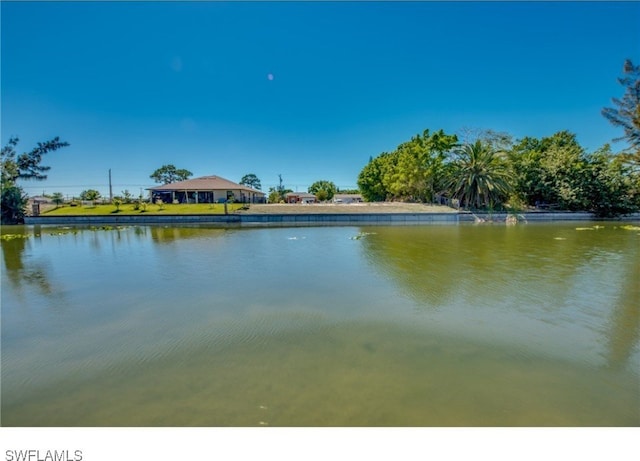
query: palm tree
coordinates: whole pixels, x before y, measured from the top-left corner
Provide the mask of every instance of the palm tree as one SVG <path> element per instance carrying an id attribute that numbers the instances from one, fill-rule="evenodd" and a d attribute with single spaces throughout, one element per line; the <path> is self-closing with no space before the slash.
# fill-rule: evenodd
<path id="1" fill-rule="evenodd" d="M 489 146 L 479 140 L 472 144 L 466 144 L 456 151 L 457 157 L 453 164 L 452 175 L 448 185 L 453 195 L 466 207 L 480 208 L 494 205 L 507 198 L 512 188 L 509 182 L 506 165 L 500 155 Z"/>

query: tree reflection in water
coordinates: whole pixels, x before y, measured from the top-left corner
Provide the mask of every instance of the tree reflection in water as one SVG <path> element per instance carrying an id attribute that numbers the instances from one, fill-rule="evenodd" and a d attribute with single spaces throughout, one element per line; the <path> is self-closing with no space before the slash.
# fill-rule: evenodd
<path id="1" fill-rule="evenodd" d="M 39 227 L 35 228 L 31 234 L 25 226 L 6 226 L 3 230 L 3 236 L 0 240 L 2 250 L 4 266 L 8 280 L 12 283 L 13 287 L 17 293 L 22 293 L 25 288 L 22 284 L 26 284 L 28 289 L 35 289 L 44 295 L 51 295 L 53 292 L 52 286 L 47 275 L 50 269 L 44 262 L 30 259 L 27 255 L 27 260 L 25 265 L 25 254 L 31 252 L 32 239 L 40 239 L 41 235 Z"/>
<path id="2" fill-rule="evenodd" d="M 477 311 L 503 308 L 505 313 L 519 313 L 526 317 L 553 325 L 563 322 L 606 337 L 597 343 L 607 344 L 606 360 L 610 366 L 619 367 L 629 363 L 637 349 L 640 336 L 640 255 L 637 237 L 634 233 L 622 230 L 618 224 L 606 224 L 580 231 L 570 224 L 534 224 L 511 226 L 492 224 L 450 226 L 382 227 L 362 240 L 366 256 L 372 265 L 391 278 L 403 292 L 415 300 L 419 309 L 436 312 L 456 309 L 456 304 L 462 304 Z M 595 311 L 599 320 L 592 319 Z"/>

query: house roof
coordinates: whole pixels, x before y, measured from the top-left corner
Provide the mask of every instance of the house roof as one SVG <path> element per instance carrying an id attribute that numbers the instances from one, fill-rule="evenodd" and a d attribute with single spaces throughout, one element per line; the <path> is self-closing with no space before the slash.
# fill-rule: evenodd
<path id="1" fill-rule="evenodd" d="M 224 178 L 217 176 L 205 176 L 196 178 L 167 184 L 147 189 L 154 191 L 186 191 L 184 190 L 197 191 L 226 190 L 241 190 L 261 195 L 265 195 L 265 193 L 259 190 L 246 186 L 238 184 Z"/>
<path id="2" fill-rule="evenodd" d="M 336 194 L 332 197 L 337 198 L 354 198 L 354 199 L 358 198 L 362 198 L 362 195 L 360 194 Z"/>
<path id="3" fill-rule="evenodd" d="M 285 194 L 285 197 L 300 197 L 300 198 L 305 197 L 312 198 L 310 197 L 315 197 L 315 195 L 311 193 L 303 192 L 290 192 Z"/>
<path id="4" fill-rule="evenodd" d="M 52 203 L 52 199 L 48 197 L 42 196 L 34 196 L 29 199 L 33 202 L 48 203 Z"/>

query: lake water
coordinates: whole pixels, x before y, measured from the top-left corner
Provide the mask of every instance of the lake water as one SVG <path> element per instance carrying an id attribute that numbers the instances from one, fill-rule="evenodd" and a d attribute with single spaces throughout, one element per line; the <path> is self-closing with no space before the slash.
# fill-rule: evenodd
<path id="1" fill-rule="evenodd" d="M 558 224 L 319 227 L 241 229 L 237 228 L 137 226 L 118 228 L 3 227 L 2 252 L 2 426 L 640 426 L 640 230 L 624 229 L 619 222 Z"/>

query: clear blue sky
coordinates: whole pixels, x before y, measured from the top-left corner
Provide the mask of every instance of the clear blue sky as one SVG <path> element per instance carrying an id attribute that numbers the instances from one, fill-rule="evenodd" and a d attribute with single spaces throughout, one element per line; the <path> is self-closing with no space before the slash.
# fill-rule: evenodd
<path id="1" fill-rule="evenodd" d="M 19 135 L 21 151 L 29 150 L 38 142 L 58 136 L 72 146 L 47 155 L 43 163 L 52 166 L 47 182 L 21 182 L 31 196 L 44 191 L 74 195 L 89 187 L 108 195 L 108 171 L 111 167 L 115 194 L 127 188 L 136 196 L 141 188 L 153 185 L 150 173 L 168 162 L 194 172 L 194 177 L 215 174 L 237 182 L 245 173 L 256 173 L 265 189 L 276 184 L 281 173 L 286 187 L 304 191 L 313 181 L 327 178 L 343 188 L 356 186 L 357 175 L 371 157 L 390 150 L 426 128 L 455 133 L 466 127 L 510 132 L 515 138 L 547 136 L 564 129 L 575 132 L 581 144 L 592 151 L 622 134 L 602 117 L 599 110 L 624 93 L 617 81 L 625 58 L 640 61 L 640 3 L 584 2 L 555 3 L 503 2 L 411 2 L 401 3 L 281 2 L 277 3 L 71 2 L 20 3 L 1 2 L 2 145 L 13 135 Z"/>

